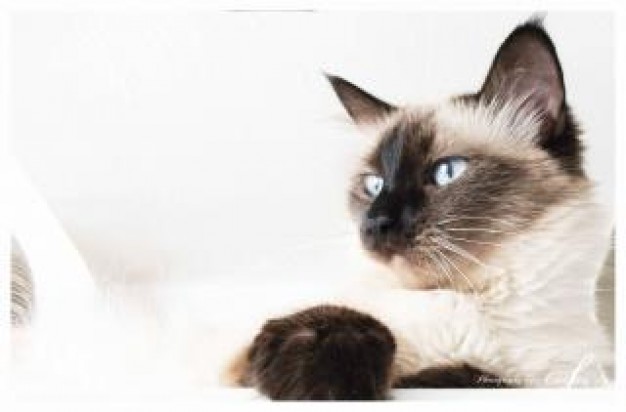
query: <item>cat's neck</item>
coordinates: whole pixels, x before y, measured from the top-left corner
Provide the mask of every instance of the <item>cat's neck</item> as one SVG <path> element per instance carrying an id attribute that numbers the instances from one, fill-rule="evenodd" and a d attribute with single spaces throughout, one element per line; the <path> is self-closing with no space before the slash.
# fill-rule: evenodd
<path id="1" fill-rule="evenodd" d="M 516 315 L 523 313 L 540 313 L 543 318 L 550 317 L 562 318 L 595 313 L 595 300 L 594 295 L 597 278 L 607 253 L 611 231 L 611 220 L 604 208 L 592 201 L 592 194 L 588 193 L 565 205 L 554 209 L 538 222 L 534 229 L 522 234 L 489 262 L 501 271 L 487 287 L 482 296 L 483 302 Z"/>
<path id="2" fill-rule="evenodd" d="M 568 377 L 568 383 L 574 379 L 594 385 L 606 383 L 602 368 L 612 364 L 612 350 L 596 314 L 596 282 L 607 254 L 611 232 L 611 218 L 600 206 L 582 198 L 547 215 L 534 230 L 523 235 L 504 253 L 492 262 L 506 269 L 496 281 L 492 282 L 481 298 L 480 312 L 497 338 L 503 376 L 523 376 L 530 379 L 530 385 L 545 385 L 545 378 L 551 373 Z"/>

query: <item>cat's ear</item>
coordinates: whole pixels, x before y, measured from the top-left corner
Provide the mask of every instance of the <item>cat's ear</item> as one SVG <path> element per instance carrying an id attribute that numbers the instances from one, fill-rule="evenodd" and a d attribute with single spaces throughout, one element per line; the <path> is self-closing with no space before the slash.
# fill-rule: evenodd
<path id="1" fill-rule="evenodd" d="M 563 121 L 565 106 L 565 90 L 561 66 L 554 46 L 550 38 L 544 29 L 540 20 L 535 19 L 518 26 L 505 40 L 498 50 L 486 79 L 480 91 L 481 98 L 488 102 L 497 99 L 502 103 L 515 101 L 522 104 L 526 109 L 538 111 L 541 117 L 541 133 L 544 139 L 559 131 L 555 130 Z"/>
<path id="2" fill-rule="evenodd" d="M 383 119 L 397 109 L 395 107 L 370 94 L 353 84 L 340 77 L 328 74 L 325 74 L 342 104 L 348 113 L 355 122 L 360 125 L 365 124 L 373 124 Z"/>

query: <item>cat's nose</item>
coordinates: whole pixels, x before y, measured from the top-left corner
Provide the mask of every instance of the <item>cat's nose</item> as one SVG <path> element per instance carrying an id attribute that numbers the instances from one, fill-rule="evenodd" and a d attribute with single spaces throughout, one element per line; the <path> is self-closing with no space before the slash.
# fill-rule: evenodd
<path id="1" fill-rule="evenodd" d="M 365 222 L 365 234 L 368 236 L 372 236 L 374 237 L 387 234 L 390 230 L 392 226 L 393 222 L 389 216 L 385 215 L 379 215 L 372 217 L 368 217 Z"/>

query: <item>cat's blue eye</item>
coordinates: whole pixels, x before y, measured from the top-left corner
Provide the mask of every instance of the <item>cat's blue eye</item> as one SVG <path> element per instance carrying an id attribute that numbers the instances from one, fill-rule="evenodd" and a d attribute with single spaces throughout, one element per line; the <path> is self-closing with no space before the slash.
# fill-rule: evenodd
<path id="1" fill-rule="evenodd" d="M 435 184 L 439 186 L 444 186 L 455 180 L 463 174 L 467 167 L 467 160 L 461 157 L 454 156 L 452 157 L 444 158 L 439 161 L 434 168 L 433 177 Z"/>
<path id="2" fill-rule="evenodd" d="M 364 177 L 364 189 L 368 196 L 374 198 L 378 196 L 382 190 L 384 183 L 383 177 L 373 174 L 369 174 Z"/>

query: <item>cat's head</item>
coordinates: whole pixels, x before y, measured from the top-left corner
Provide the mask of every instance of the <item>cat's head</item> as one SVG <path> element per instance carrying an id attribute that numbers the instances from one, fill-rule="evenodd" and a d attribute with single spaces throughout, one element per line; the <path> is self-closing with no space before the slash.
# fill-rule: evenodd
<path id="1" fill-rule="evenodd" d="M 483 84 L 477 92 L 454 97 L 438 105 L 398 107 L 373 96 L 347 81 L 335 76 L 327 76 L 343 105 L 356 124 L 374 126 L 378 137 L 374 148 L 368 153 L 354 178 L 350 192 L 350 208 L 359 225 L 362 242 L 368 252 L 379 260 L 410 273 L 417 288 L 447 287 L 462 290 L 472 289 L 483 281 L 484 271 L 477 270 L 487 258 L 511 238 L 533 226 L 548 210 L 575 196 L 586 180 L 582 166 L 582 147 L 577 126 L 566 103 L 563 75 L 554 45 L 539 21 L 531 21 L 519 26 L 509 35 L 498 50 Z"/>

